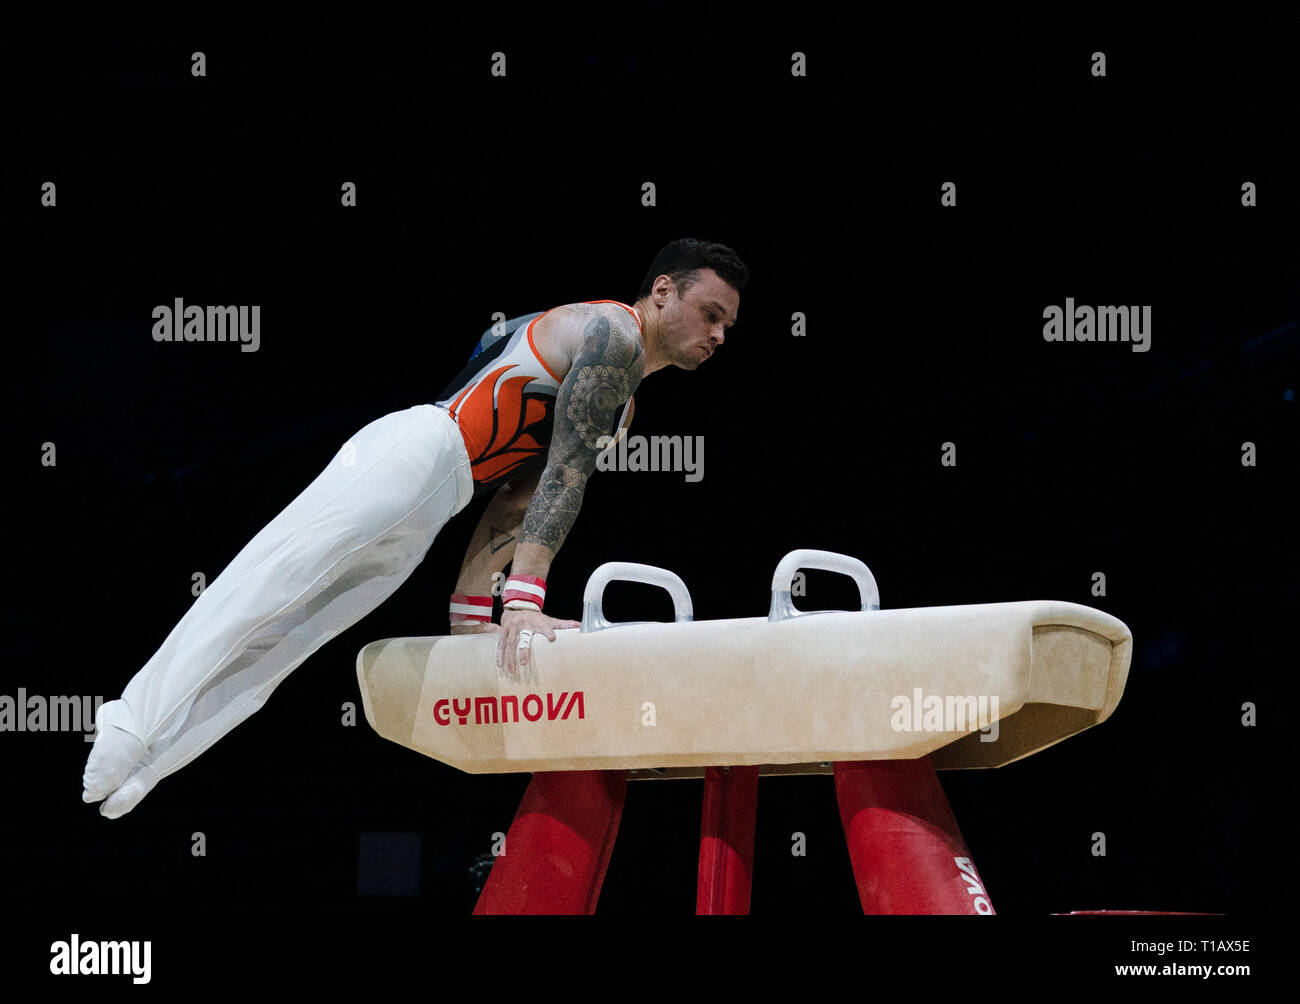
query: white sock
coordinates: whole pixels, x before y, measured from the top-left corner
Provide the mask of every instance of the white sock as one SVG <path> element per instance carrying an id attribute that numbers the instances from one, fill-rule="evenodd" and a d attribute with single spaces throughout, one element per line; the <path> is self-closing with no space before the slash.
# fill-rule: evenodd
<path id="1" fill-rule="evenodd" d="M 97 735 L 89 755 L 83 777 L 83 801 L 89 803 L 101 800 L 119 788 L 142 760 L 146 751 L 142 741 L 133 733 L 134 725 L 124 701 L 119 700 L 105 703 L 99 710 L 96 722 Z"/>
<path id="2" fill-rule="evenodd" d="M 141 764 L 120 787 L 105 800 L 100 810 L 101 814 L 110 819 L 118 818 L 133 809 L 153 788 L 160 779 L 149 765 Z"/>

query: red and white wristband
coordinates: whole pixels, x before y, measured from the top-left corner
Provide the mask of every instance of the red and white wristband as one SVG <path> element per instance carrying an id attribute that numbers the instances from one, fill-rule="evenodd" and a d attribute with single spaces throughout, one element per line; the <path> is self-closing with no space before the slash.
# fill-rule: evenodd
<path id="1" fill-rule="evenodd" d="M 535 576 L 512 574 L 507 581 L 503 597 L 505 609 L 525 609 L 540 612 L 544 604 L 546 585 L 544 580 Z"/>
<path id="2" fill-rule="evenodd" d="M 493 610 L 493 599 L 490 595 L 486 596 L 463 594 L 452 594 L 450 598 L 450 624 L 483 623 L 491 623 Z"/>

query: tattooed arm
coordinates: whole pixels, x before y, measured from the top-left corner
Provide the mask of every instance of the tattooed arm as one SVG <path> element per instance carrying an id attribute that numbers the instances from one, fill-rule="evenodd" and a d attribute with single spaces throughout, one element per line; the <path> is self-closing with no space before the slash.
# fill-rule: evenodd
<path id="1" fill-rule="evenodd" d="M 590 476 L 601 448 L 600 437 L 610 434 L 617 412 L 635 391 L 644 375 L 645 358 L 638 330 L 630 318 L 619 318 L 609 311 L 593 315 L 584 328 L 584 342 L 558 391 L 548 459 L 524 518 L 522 529 L 514 554 L 513 573 L 546 578 L 551 563 L 575 521 Z M 577 626 L 577 622 L 558 622 L 534 611 L 506 610 L 501 618 L 502 637 L 498 642 L 498 664 L 513 678 L 519 632 L 524 629 L 538 630 L 554 641 L 553 626 Z M 527 667 L 527 648 L 519 651 L 519 664 Z"/>
<path id="2" fill-rule="evenodd" d="M 495 574 L 503 571 L 512 560 L 522 526 L 522 521 L 541 474 L 541 468 L 514 478 L 497 490 L 474 531 L 455 589 L 457 593 L 483 596 L 491 593 Z M 452 634 L 474 633 L 489 629 L 489 625 L 478 623 L 453 625 Z"/>
<path id="3" fill-rule="evenodd" d="M 551 563 L 575 521 L 590 474 L 594 471 L 602 436 L 610 435 L 617 413 L 639 385 L 644 372 L 644 354 L 636 328 L 630 321 L 620 322 L 603 313 L 592 317 L 584 329 L 584 342 L 558 392 L 548 461 L 525 516 L 521 538 L 515 553 L 513 572 L 546 578 Z"/>

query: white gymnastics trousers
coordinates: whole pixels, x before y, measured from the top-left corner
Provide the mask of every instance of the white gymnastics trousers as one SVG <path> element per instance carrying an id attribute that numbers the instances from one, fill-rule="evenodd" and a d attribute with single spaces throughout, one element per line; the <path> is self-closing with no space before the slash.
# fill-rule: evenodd
<path id="1" fill-rule="evenodd" d="M 112 818 L 130 810 L 160 779 L 182 768 L 263 705 L 275 687 L 313 652 L 382 603 L 410 576 L 445 523 L 471 501 L 474 487 L 469 457 L 455 420 L 441 407 L 423 404 L 379 418 L 355 434 L 314 481 L 246 545 L 197 598 L 154 655 L 127 684 L 121 698 L 100 708 L 97 737 L 84 776 L 86 802 L 107 798 L 100 812 Z"/>

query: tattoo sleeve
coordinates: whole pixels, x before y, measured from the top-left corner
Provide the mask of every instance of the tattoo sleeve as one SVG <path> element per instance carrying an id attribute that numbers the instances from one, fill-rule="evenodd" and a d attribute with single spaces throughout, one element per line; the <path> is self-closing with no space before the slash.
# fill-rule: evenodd
<path id="1" fill-rule="evenodd" d="M 617 412 L 638 386 L 644 374 L 645 359 L 640 340 L 634 332 L 616 323 L 603 312 L 592 316 L 584 328 L 584 343 L 558 391 L 548 460 L 524 519 L 519 544 L 536 544 L 556 554 L 576 519 L 588 479 L 602 447 L 598 439 L 610 434 Z"/>

